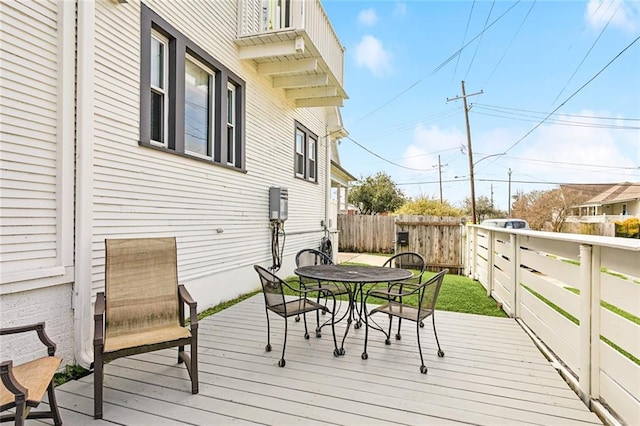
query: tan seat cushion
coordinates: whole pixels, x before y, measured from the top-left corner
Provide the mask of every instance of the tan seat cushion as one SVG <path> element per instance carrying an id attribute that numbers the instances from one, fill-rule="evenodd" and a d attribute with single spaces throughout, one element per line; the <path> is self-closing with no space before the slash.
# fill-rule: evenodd
<path id="1" fill-rule="evenodd" d="M 28 389 L 28 398 L 27 396 L 28 405 L 35 406 L 40 403 L 48 387 L 62 360 L 61 358 L 53 356 L 47 356 L 13 367 L 12 371 L 15 378 L 22 386 Z M 15 397 L 4 385 L 0 380 L 0 406 L 14 401 Z"/>
<path id="2" fill-rule="evenodd" d="M 113 352 L 121 349 L 139 347 L 139 346 L 150 345 L 191 337 L 190 331 L 186 328 L 179 326 L 171 326 L 136 332 L 132 331 L 127 334 L 123 334 L 118 336 L 105 336 L 104 353 Z"/>

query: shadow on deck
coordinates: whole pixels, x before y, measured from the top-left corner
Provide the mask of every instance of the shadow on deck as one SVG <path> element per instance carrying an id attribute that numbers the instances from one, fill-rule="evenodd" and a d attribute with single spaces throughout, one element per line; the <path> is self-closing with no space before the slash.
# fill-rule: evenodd
<path id="1" fill-rule="evenodd" d="M 346 356 L 335 358 L 329 328 L 324 329 L 322 338 L 303 339 L 303 324 L 290 320 L 285 368 L 278 367 L 282 346 L 283 320 L 272 318 L 272 352 L 265 352 L 266 324 L 263 296 L 259 294 L 201 321 L 199 329 L 200 394 L 191 395 L 188 375 L 184 366 L 176 364 L 177 350 L 166 350 L 117 360 L 105 366 L 104 420 L 93 421 L 93 375 L 56 387 L 56 393 L 65 425 L 107 424 L 140 425 L 185 424 L 357 425 L 392 424 L 418 425 L 435 424 L 542 424 L 547 425 L 602 424 L 569 387 L 514 320 L 439 311 L 436 315 L 438 334 L 446 357 L 438 359 L 430 320 L 421 332 L 428 375 L 420 374 L 414 323 L 403 324 L 403 338 L 386 347 L 382 334 L 372 331 L 368 350 L 369 360 L 361 360 L 365 329 L 351 330 L 345 344 Z M 342 333 L 345 327 L 341 323 L 336 332 Z M 310 330 L 315 316 L 308 317 Z"/>

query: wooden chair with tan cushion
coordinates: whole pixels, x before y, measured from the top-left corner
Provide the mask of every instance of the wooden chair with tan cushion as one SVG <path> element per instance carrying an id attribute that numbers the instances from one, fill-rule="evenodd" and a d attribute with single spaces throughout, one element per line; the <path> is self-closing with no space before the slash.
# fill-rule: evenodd
<path id="1" fill-rule="evenodd" d="M 176 239 L 171 238 L 105 239 L 105 291 L 98 293 L 95 306 L 94 361 L 94 418 L 102 419 L 104 363 L 122 357 L 178 346 L 178 363 L 184 362 L 191 379 L 191 390 L 193 394 L 198 393 L 197 334 L 197 305 L 184 286 L 178 284 Z M 189 305 L 190 315 L 189 329 L 185 327 L 184 304 Z M 190 344 L 190 355 L 183 349 Z"/>
<path id="2" fill-rule="evenodd" d="M 0 335 L 6 335 L 36 331 L 39 339 L 47 348 L 48 356 L 44 356 L 28 362 L 15 366 L 11 360 L 0 362 L 0 412 L 15 408 L 15 412 L 11 414 L 0 416 L 0 422 L 15 420 L 15 425 L 23 425 L 25 419 L 38 419 L 49 418 L 53 419 L 55 425 L 61 425 L 62 423 L 55 397 L 52 380 L 62 360 L 55 356 L 56 344 L 50 340 L 44 329 L 46 325 L 42 322 L 37 324 L 0 329 Z M 49 411 L 32 411 L 43 399 L 46 391 L 48 395 Z"/>

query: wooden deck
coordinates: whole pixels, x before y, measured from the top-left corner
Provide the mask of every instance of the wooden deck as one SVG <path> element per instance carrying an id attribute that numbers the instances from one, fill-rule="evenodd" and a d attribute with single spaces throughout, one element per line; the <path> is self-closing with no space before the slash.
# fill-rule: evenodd
<path id="1" fill-rule="evenodd" d="M 56 393 L 65 425 L 107 424 L 140 425 L 180 424 L 351 425 L 402 424 L 406 425 L 457 424 L 507 425 L 520 424 L 555 425 L 602 424 L 598 417 L 587 409 L 514 320 L 437 311 L 437 327 L 445 358 L 438 358 L 430 320 L 421 332 L 428 374 L 420 374 L 414 323 L 405 323 L 402 340 L 385 347 L 382 333 L 370 333 L 369 360 L 362 360 L 364 329 L 351 330 L 345 344 L 346 356 L 334 358 L 330 329 L 324 329 L 322 338 L 303 339 L 303 323 L 290 322 L 285 368 L 277 367 L 282 347 L 283 320 L 272 317 L 272 352 L 265 352 L 266 326 L 263 298 L 260 294 L 201 321 L 199 331 L 200 394 L 192 396 L 186 368 L 175 363 L 176 349 L 116 360 L 105 366 L 104 420 L 93 421 L 93 375 L 58 386 Z"/>

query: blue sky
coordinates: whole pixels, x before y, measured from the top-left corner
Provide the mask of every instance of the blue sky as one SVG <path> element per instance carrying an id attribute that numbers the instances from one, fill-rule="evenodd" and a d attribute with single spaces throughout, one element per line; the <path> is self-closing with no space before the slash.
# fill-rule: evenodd
<path id="1" fill-rule="evenodd" d="M 470 194 L 468 155 L 463 101 L 446 101 L 461 95 L 461 80 L 465 81 L 467 96 L 482 91 L 482 95 L 468 96 L 470 126 L 477 196 L 492 197 L 496 206 L 507 211 L 509 168 L 512 181 L 511 192 L 554 189 L 554 183 L 640 182 L 640 39 L 640 2 L 623 0 L 557 1 L 392 1 L 323 0 L 324 7 L 346 51 L 344 85 L 349 96 L 340 112 L 349 135 L 340 144 L 341 165 L 358 178 L 385 170 L 408 196 L 439 197 L 438 155 L 442 164 L 443 197 L 456 205 Z"/>

